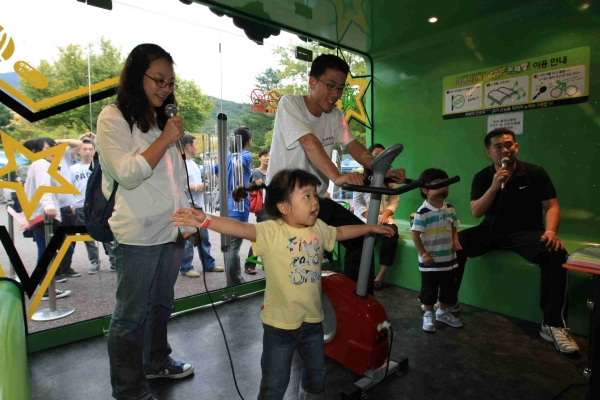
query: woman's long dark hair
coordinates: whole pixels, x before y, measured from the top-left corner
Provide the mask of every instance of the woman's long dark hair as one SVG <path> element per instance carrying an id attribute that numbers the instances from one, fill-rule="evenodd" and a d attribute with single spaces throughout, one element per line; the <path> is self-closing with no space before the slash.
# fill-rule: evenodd
<path id="1" fill-rule="evenodd" d="M 166 98 L 161 107 L 155 108 L 151 106 L 144 91 L 143 84 L 144 75 L 153 61 L 160 59 L 164 59 L 173 66 L 174 62 L 170 54 L 159 46 L 154 44 L 142 44 L 135 47 L 128 56 L 120 76 L 120 82 L 117 91 L 117 95 L 116 104 L 122 113 L 126 121 L 131 123 L 135 123 L 142 132 L 147 133 L 151 127 L 156 126 L 162 130 L 164 127 L 168 118 L 164 113 L 164 109 L 167 104 L 172 104 L 177 105 L 173 91 Z M 155 110 L 157 117 L 155 122 L 154 115 Z"/>
<path id="2" fill-rule="evenodd" d="M 282 203 L 289 202 L 291 194 L 297 186 L 301 188 L 311 185 L 316 188 L 320 185 L 320 181 L 318 177 L 311 173 L 301 169 L 285 169 L 278 172 L 271 180 L 268 186 L 264 184 L 260 185 L 253 183 L 247 188 L 240 186 L 232 192 L 232 196 L 235 201 L 240 201 L 248 196 L 248 191 L 255 190 L 266 189 L 266 195 L 264 203 L 265 210 L 269 216 L 279 219 L 282 215 L 277 206 L 278 203 Z"/>

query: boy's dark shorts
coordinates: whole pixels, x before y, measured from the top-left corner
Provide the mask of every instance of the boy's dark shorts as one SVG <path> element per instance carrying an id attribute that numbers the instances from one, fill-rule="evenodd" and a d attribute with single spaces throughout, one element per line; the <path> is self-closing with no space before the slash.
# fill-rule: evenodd
<path id="1" fill-rule="evenodd" d="M 433 305 L 439 300 L 442 304 L 454 305 L 458 300 L 456 273 L 457 269 L 445 271 L 421 271 L 421 277 L 422 281 L 421 290 L 419 296 L 419 300 L 426 305 Z"/>

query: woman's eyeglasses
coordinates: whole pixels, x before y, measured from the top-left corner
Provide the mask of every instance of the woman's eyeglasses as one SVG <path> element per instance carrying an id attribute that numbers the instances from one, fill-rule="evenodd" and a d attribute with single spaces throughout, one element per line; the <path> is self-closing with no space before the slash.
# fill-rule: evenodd
<path id="1" fill-rule="evenodd" d="M 156 79 L 146 74 L 143 74 L 147 77 L 154 81 L 159 88 L 167 88 L 167 87 L 171 90 L 176 90 L 178 87 L 179 86 L 175 83 L 168 83 L 163 80 Z"/>

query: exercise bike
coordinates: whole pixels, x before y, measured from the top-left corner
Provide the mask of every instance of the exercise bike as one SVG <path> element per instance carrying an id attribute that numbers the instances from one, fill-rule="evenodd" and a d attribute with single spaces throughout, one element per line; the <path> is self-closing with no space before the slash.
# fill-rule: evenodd
<path id="1" fill-rule="evenodd" d="M 341 389 L 341 399 L 361 399 L 362 393 L 380 382 L 388 376 L 408 367 L 408 357 L 391 356 L 391 347 L 393 340 L 393 333 L 382 305 L 372 296 L 367 294 L 367 288 L 376 235 L 370 234 L 365 237 L 361 258 L 358 282 L 353 281 L 341 274 L 330 271 L 322 271 L 322 303 L 325 316 L 323 321 L 325 352 L 327 356 L 341 363 L 348 369 L 364 378 Z M 381 152 L 371 163 L 370 168 L 373 172 L 372 187 L 343 184 L 343 190 L 371 193 L 367 223 L 376 225 L 378 217 L 382 194 L 397 195 L 422 187 L 430 189 L 436 189 L 461 181 L 458 176 L 433 184 L 426 184 L 419 180 L 407 180 L 407 184 L 394 189 L 383 188 L 385 175 L 394 160 L 403 151 L 403 145 L 396 144 Z"/>

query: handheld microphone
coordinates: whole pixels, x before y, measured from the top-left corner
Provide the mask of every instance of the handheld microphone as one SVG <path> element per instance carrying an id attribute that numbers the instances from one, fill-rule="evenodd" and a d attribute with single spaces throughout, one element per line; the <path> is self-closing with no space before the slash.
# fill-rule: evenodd
<path id="1" fill-rule="evenodd" d="M 178 112 L 178 111 L 177 107 L 173 104 L 169 104 L 165 106 L 165 115 L 169 118 L 171 118 L 177 116 Z M 183 140 L 180 138 L 176 143 L 177 146 L 184 160 L 186 158 L 183 144 Z"/>
<path id="2" fill-rule="evenodd" d="M 503 168 L 507 168 L 506 167 L 510 161 L 511 160 L 507 157 L 505 157 L 501 159 L 501 165 Z M 504 190 L 505 186 L 505 179 L 504 179 L 501 184 L 501 190 Z"/>

